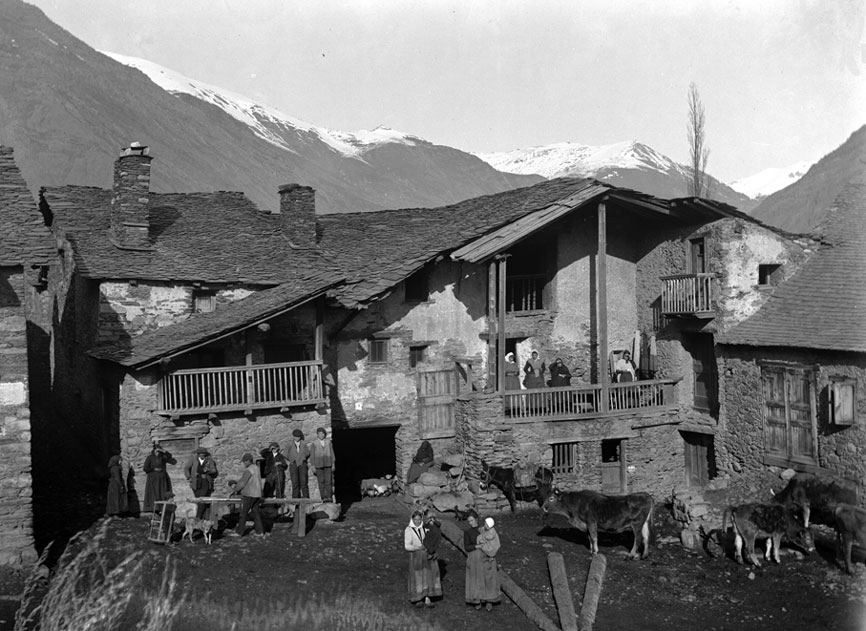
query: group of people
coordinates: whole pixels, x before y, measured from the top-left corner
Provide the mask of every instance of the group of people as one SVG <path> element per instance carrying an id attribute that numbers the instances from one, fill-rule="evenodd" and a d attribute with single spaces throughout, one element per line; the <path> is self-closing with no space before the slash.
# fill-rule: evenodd
<path id="1" fill-rule="evenodd" d="M 496 556 L 500 547 L 500 542 L 493 518 L 488 516 L 480 525 L 478 513 L 472 510 L 467 517 L 467 527 L 464 531 L 463 547 L 467 555 L 465 577 L 465 601 L 479 611 L 483 606 L 488 612 L 501 598 L 501 594 Z M 432 599 L 442 597 L 441 577 L 438 560 L 438 547 L 442 539 L 440 525 L 435 516 L 429 515 L 425 518 L 421 510 L 414 510 L 404 533 L 404 548 L 409 554 L 408 585 L 408 599 L 416 607 L 434 607 Z"/>
<path id="2" fill-rule="evenodd" d="M 535 389 L 547 387 L 561 387 L 571 385 L 571 373 L 560 358 L 556 358 L 549 367 L 540 357 L 538 351 L 533 350 L 523 368 L 524 375 L 522 387 L 526 389 Z M 505 357 L 505 367 L 504 372 L 505 390 L 521 390 L 520 371 L 513 352 L 508 352 Z M 549 379 L 545 379 L 545 373 L 549 374 Z"/>
<path id="3" fill-rule="evenodd" d="M 278 443 L 274 442 L 254 457 L 250 452 L 242 456 L 243 473 L 241 479 L 235 483 L 233 493 L 242 496 L 241 525 L 248 511 L 255 520 L 261 498 L 285 498 L 286 472 L 291 483 L 293 498 L 309 498 L 309 471 L 316 477 L 322 502 L 333 502 L 333 473 L 335 469 L 335 456 L 332 443 L 324 427 L 319 427 L 315 441 L 306 443 L 301 429 L 292 430 L 292 439 L 284 455 Z M 151 452 L 144 461 L 143 470 L 146 476 L 141 512 L 153 513 L 156 502 L 168 500 L 174 496 L 167 466 L 177 462 L 161 444 L 154 443 Z M 216 462 L 206 448 L 199 447 L 184 466 L 183 471 L 196 498 L 212 496 L 218 472 Z M 125 483 L 121 456 L 113 454 L 108 463 L 108 487 L 105 512 L 110 515 L 120 515 L 130 511 L 128 489 Z M 206 519 L 210 516 L 210 505 L 198 502 L 195 518 Z M 251 501 L 245 512 L 246 497 L 259 499 L 255 502 Z"/>

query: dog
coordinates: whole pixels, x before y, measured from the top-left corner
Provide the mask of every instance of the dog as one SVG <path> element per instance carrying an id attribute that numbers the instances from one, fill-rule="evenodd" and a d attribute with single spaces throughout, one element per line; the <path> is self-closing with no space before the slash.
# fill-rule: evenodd
<path id="1" fill-rule="evenodd" d="M 192 517 L 187 517 L 185 520 L 185 529 L 181 539 L 182 541 L 188 534 L 191 544 L 193 541 L 193 535 L 194 531 L 198 530 L 202 532 L 206 543 L 211 545 L 213 530 L 213 523 L 211 520 L 199 519 Z"/>

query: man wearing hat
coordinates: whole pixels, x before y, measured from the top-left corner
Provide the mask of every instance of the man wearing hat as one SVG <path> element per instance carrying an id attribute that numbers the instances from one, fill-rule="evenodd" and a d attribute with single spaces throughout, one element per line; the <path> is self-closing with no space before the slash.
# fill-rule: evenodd
<path id="1" fill-rule="evenodd" d="M 285 487 L 286 471 L 289 466 L 285 456 L 281 452 L 279 444 L 275 442 L 271 442 L 266 450 L 261 451 L 264 458 L 264 474 L 265 478 L 263 490 L 263 497 L 270 498 L 270 497 L 283 498 L 285 495 Z"/>
<path id="2" fill-rule="evenodd" d="M 304 434 L 299 428 L 292 431 L 293 439 L 288 448 L 286 458 L 289 464 L 289 471 L 292 488 L 292 498 L 309 498 L 308 481 L 308 463 L 310 455 L 310 451 L 308 446 L 304 441 Z"/>
<path id="3" fill-rule="evenodd" d="M 212 493 L 214 486 L 214 480 L 218 474 L 216 464 L 205 447 L 199 447 L 184 467 L 185 478 L 189 481 L 195 497 L 209 497 Z M 196 511 L 196 519 L 209 519 L 211 513 L 209 503 L 198 503 Z"/>
<path id="4" fill-rule="evenodd" d="M 242 500 L 238 523 L 234 531 L 229 532 L 229 536 L 238 537 L 245 535 L 247 517 L 251 516 L 254 523 L 255 534 L 260 537 L 264 535 L 264 531 L 261 513 L 262 491 L 262 483 L 258 467 L 254 462 L 252 454 L 246 452 L 242 457 L 242 463 L 244 467 L 244 471 L 240 478 L 233 486 L 233 494 L 242 496 Z"/>
<path id="5" fill-rule="evenodd" d="M 323 426 L 317 429 L 317 439 L 309 444 L 311 457 L 310 459 L 314 469 L 320 492 L 320 497 L 323 502 L 329 502 L 333 501 L 333 473 L 335 466 L 335 462 L 334 453 L 331 441 L 327 437 L 327 431 Z"/>

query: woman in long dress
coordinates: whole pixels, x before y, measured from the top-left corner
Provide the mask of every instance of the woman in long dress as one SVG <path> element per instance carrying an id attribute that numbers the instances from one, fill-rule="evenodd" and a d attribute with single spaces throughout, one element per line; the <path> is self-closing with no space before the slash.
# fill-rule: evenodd
<path id="1" fill-rule="evenodd" d="M 516 391 L 521 389 L 519 376 L 520 370 L 516 362 L 514 353 L 510 352 L 505 355 L 504 374 L 504 389 L 507 391 Z M 520 396 L 510 395 L 505 397 L 505 407 L 508 412 L 517 407 L 517 401 L 521 400 Z"/>
<path id="2" fill-rule="evenodd" d="M 438 597 L 442 595 L 441 580 L 437 560 L 429 558 L 428 551 L 424 544 L 426 534 L 421 511 L 415 510 L 412 514 L 410 521 L 404 532 L 404 548 L 409 554 L 409 562 L 407 586 L 409 601 L 417 607 L 426 607 L 431 608 L 435 606 L 431 601 L 431 597 Z"/>
<path id="3" fill-rule="evenodd" d="M 491 571 L 489 558 L 479 544 L 481 532 L 477 514 L 473 509 L 467 517 L 468 529 L 464 531 L 464 549 L 467 553 L 465 587 L 465 597 L 466 603 L 474 606 L 476 610 L 480 610 L 486 603 L 499 602 L 498 574 L 496 576 L 495 595 L 491 578 Z"/>
<path id="4" fill-rule="evenodd" d="M 499 603 L 501 596 L 500 583 L 498 575 L 498 567 L 496 556 L 500 548 L 500 542 L 498 534 L 495 529 L 495 523 L 492 517 L 487 517 L 479 533 L 477 540 L 477 548 L 482 554 L 480 561 L 480 574 L 481 578 L 480 585 L 479 602 L 476 609 L 483 603 L 487 611 L 491 611 L 493 603 Z"/>
<path id="5" fill-rule="evenodd" d="M 121 457 L 118 455 L 112 455 L 108 462 L 108 472 L 109 478 L 106 501 L 106 514 L 111 515 L 119 515 L 127 512 L 128 508 L 127 495 L 126 487 L 123 480 L 122 465 Z"/>
<path id="6" fill-rule="evenodd" d="M 524 378 L 524 386 L 528 389 L 540 389 L 546 386 L 544 378 L 546 367 L 544 361 L 540 359 L 537 351 L 533 350 L 530 357 L 524 366 L 525 377 Z M 540 393 L 531 393 L 526 395 L 527 407 L 531 410 L 543 410 L 545 406 L 546 400 L 545 395 Z"/>
<path id="7" fill-rule="evenodd" d="M 166 500 L 173 496 L 171 482 L 165 466 L 172 459 L 159 444 L 155 443 L 151 453 L 146 459 L 143 467 L 146 477 L 144 498 L 142 512 L 154 512 L 154 502 Z"/>

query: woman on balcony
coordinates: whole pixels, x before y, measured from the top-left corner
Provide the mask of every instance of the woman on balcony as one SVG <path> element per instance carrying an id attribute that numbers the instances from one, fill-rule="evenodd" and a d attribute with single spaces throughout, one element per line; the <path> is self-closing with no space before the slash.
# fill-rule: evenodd
<path id="1" fill-rule="evenodd" d="M 621 358 L 616 361 L 614 368 L 616 382 L 631 382 L 636 381 L 636 368 L 634 363 L 631 359 L 630 352 L 626 350 L 622 354 Z"/>
<path id="2" fill-rule="evenodd" d="M 544 361 L 540 359 L 537 351 L 533 350 L 530 357 L 524 366 L 524 385 L 527 390 L 544 388 L 546 386 L 544 378 L 546 367 Z M 542 410 L 545 406 L 544 395 L 538 394 L 529 394 L 526 399 L 529 410 Z"/>

